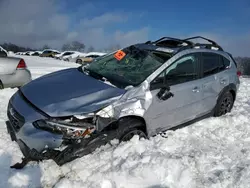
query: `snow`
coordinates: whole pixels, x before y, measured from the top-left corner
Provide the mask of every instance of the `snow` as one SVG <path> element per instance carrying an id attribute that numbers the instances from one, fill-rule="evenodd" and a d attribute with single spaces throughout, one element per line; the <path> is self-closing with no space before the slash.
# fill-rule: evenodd
<path id="1" fill-rule="evenodd" d="M 249 187 L 250 181 L 250 118 L 249 114 L 250 110 L 250 80 L 247 78 L 241 78 L 241 83 L 236 102 L 232 112 L 222 117 L 216 118 L 212 117 L 198 122 L 187 127 L 174 131 L 167 131 L 163 137 L 159 135 L 148 140 L 139 140 L 136 136 L 130 142 L 118 144 L 117 140 L 113 140 L 110 144 L 101 147 L 92 154 L 86 156 L 59 167 L 51 160 L 39 163 L 33 162 L 29 163 L 24 169 L 20 170 L 9 169 L 9 166 L 21 160 L 22 155 L 16 143 L 11 141 L 5 127 L 6 115 L 6 111 L 8 100 L 17 89 L 10 89 L 0 90 L 0 187 L 54 187 L 58 188 L 71 187 L 128 188 L 138 188 L 142 187 L 151 188 L 201 188 L 208 187 L 213 188 L 230 187 L 244 188 Z M 22 56 L 25 60 L 32 73 L 34 79 L 50 72 L 71 67 L 76 67 L 76 64 L 48 58 Z"/>
<path id="2" fill-rule="evenodd" d="M 50 49 L 44 49 L 42 52 L 42 53 L 46 51 L 51 51 L 55 52 L 60 53 L 58 50 Z"/>
<path id="3" fill-rule="evenodd" d="M 102 56 L 107 54 L 108 53 L 98 52 L 90 52 L 85 55 L 87 56 L 93 55 Z"/>

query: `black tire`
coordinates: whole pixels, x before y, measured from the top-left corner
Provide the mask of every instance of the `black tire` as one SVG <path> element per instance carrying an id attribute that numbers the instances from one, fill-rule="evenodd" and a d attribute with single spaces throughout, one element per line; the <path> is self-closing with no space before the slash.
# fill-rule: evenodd
<path id="1" fill-rule="evenodd" d="M 134 135 L 138 135 L 140 139 L 141 138 L 147 138 L 145 131 L 144 132 L 145 127 L 144 123 L 141 121 L 135 118 L 122 118 L 118 123 L 117 134 L 117 138 L 118 138 L 120 142 L 125 141 L 129 141 Z"/>
<path id="2" fill-rule="evenodd" d="M 0 89 L 4 89 L 4 87 L 0 79 Z"/>
<path id="3" fill-rule="evenodd" d="M 82 60 L 81 59 L 77 59 L 76 62 L 76 63 L 81 64 L 82 64 Z"/>
<path id="4" fill-rule="evenodd" d="M 218 117 L 230 112 L 234 104 L 234 99 L 232 93 L 230 91 L 226 91 L 228 92 L 223 93 L 219 98 L 216 105 L 214 115 L 216 117 Z"/>

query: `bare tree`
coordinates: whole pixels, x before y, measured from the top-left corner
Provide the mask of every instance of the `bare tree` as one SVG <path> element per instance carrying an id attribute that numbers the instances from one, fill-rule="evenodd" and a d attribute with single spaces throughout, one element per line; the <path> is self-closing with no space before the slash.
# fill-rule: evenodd
<path id="1" fill-rule="evenodd" d="M 110 52 L 115 51 L 121 49 L 121 46 L 118 44 L 114 45 L 111 45 L 105 49 L 106 52 Z"/>
<path id="2" fill-rule="evenodd" d="M 70 44 L 64 44 L 61 49 L 63 51 L 71 50 L 70 49 Z"/>
<path id="3" fill-rule="evenodd" d="M 50 48 L 46 43 L 43 47 L 43 49 L 50 49 Z"/>
<path id="4" fill-rule="evenodd" d="M 88 52 L 93 52 L 94 51 L 94 47 L 92 46 L 90 46 L 87 51 Z"/>
<path id="5" fill-rule="evenodd" d="M 62 51 L 68 51 L 66 50 L 77 51 L 84 51 L 85 47 L 86 46 L 82 43 L 77 41 L 73 41 L 70 43 L 64 44 L 62 47 Z"/>

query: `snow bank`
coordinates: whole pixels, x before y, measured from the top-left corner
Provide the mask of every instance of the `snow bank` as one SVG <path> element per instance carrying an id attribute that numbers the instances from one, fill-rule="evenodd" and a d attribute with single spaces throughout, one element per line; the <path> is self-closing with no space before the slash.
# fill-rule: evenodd
<path id="1" fill-rule="evenodd" d="M 69 187 L 81 187 L 120 188 L 125 187 L 138 188 L 142 187 L 153 188 L 201 188 L 208 187 L 212 188 L 231 187 L 240 187 L 244 188 L 249 187 L 250 181 L 250 130 L 249 126 L 250 119 L 249 115 L 250 109 L 250 80 L 242 77 L 240 89 L 235 105 L 231 113 L 219 118 L 209 118 L 196 123 L 176 131 L 168 131 L 165 135 L 167 138 L 160 136 L 153 137 L 148 140 L 139 140 L 136 136 L 129 142 L 118 145 L 116 139 L 109 145 L 103 146 L 92 154 L 76 160 L 59 168 L 53 161 L 45 161 L 38 164 L 34 162 L 29 164 L 24 170 L 14 170 L 9 168 L 10 165 L 20 160 L 22 155 L 15 142 L 11 142 L 5 128 L 7 102 L 10 97 L 15 91 L 15 89 L 6 89 L 0 91 L 0 168 L 0 187 L 54 187 L 58 188 Z M 78 66 L 74 64 L 48 58 L 30 57 L 24 57 L 34 77 L 38 77 L 44 74 L 71 66 Z"/>

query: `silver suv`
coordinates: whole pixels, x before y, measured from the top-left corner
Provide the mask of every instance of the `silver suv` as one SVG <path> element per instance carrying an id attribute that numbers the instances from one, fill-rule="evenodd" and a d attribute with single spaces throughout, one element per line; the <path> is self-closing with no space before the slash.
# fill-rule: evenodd
<path id="1" fill-rule="evenodd" d="M 201 37 L 196 37 L 185 39 L 180 39 L 165 37 L 153 42 L 149 41 L 145 43 L 136 44 L 97 59 L 86 67 L 73 68 L 52 73 L 32 81 L 24 86 L 12 96 L 9 102 L 7 113 L 9 120 L 6 124 L 12 139 L 18 143 L 25 157 L 22 162 L 12 166 L 16 168 L 22 168 L 29 160 L 36 160 L 53 159 L 59 166 L 74 159 L 90 153 L 100 146 L 115 138 L 121 141 L 127 141 L 135 135 L 146 138 L 180 125 L 186 124 L 208 115 L 219 116 L 224 115 L 232 109 L 240 83 L 235 62 L 230 54 L 226 52 L 214 41 Z M 194 43 L 192 39 L 202 38 L 210 43 Z"/>

